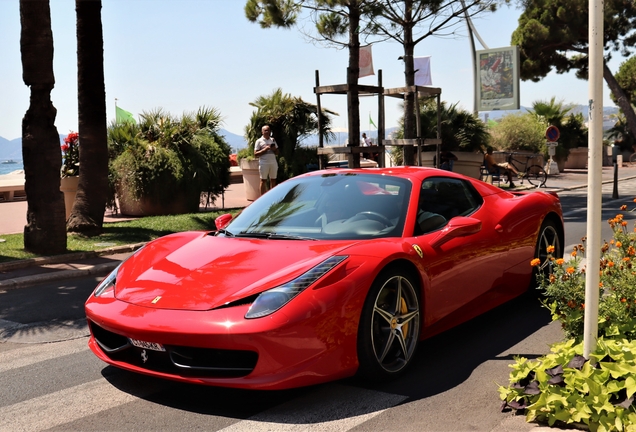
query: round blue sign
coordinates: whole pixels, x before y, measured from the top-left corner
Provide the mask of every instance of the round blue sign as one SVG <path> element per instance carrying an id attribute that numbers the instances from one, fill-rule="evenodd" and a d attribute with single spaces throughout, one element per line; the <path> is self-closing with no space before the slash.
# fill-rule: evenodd
<path id="1" fill-rule="evenodd" d="M 560 135 L 560 131 L 559 130 L 556 126 L 552 125 L 547 128 L 545 136 L 551 142 L 555 142 L 559 139 Z"/>

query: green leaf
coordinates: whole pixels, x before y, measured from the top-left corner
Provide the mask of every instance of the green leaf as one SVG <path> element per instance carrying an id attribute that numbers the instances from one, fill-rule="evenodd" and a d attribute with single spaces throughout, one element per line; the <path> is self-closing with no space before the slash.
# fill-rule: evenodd
<path id="1" fill-rule="evenodd" d="M 625 383 L 625 387 L 627 395 L 627 398 L 630 398 L 635 392 L 636 394 L 636 379 L 632 376 L 631 375 L 626 378 Z"/>

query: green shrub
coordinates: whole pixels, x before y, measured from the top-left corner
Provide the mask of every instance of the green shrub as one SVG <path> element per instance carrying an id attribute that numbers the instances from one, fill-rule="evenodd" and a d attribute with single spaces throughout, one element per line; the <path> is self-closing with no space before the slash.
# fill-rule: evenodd
<path id="1" fill-rule="evenodd" d="M 598 332 L 602 337 L 619 337 L 636 338 L 636 268 L 633 263 L 636 258 L 636 232 L 629 230 L 621 213 L 608 221 L 613 231 L 613 239 L 602 246 L 602 254 L 600 264 L 599 315 Z M 573 258 L 569 262 L 562 259 L 553 260 L 552 274 L 539 273 L 538 278 L 539 288 L 543 289 L 545 296 L 544 305 L 551 311 L 553 320 L 560 320 L 567 338 L 572 338 L 578 341 L 582 340 L 583 334 L 586 268 L 581 265 L 580 256 L 585 254 L 585 239 L 582 243 L 576 246 L 571 254 Z M 621 210 L 626 210 L 625 205 Z"/>
<path id="2" fill-rule="evenodd" d="M 201 192 L 209 192 L 212 197 L 219 196 L 229 184 L 229 156 L 231 149 L 219 132 L 221 117 L 215 109 L 202 107 L 195 113 L 186 113 L 179 119 L 160 109 L 140 114 L 140 124 L 130 123 L 112 124 L 108 131 L 110 166 L 109 181 L 114 195 L 118 189 L 125 188 L 137 199 L 146 198 L 159 203 L 167 204 L 176 196 L 184 196 L 193 212 L 198 209 Z M 111 197 L 111 204 L 115 201 Z"/>
<path id="3" fill-rule="evenodd" d="M 636 390 L 636 341 L 624 339 L 606 340 L 600 338 L 596 349 L 590 356 L 589 361 L 582 356 L 583 348 L 582 343 L 577 344 L 572 340 L 552 345 L 550 353 L 534 361 L 523 358 L 517 358 L 515 364 L 511 365 L 510 386 L 499 386 L 499 392 L 503 410 L 510 409 L 525 412 L 527 421 L 545 422 L 552 426 L 559 426 L 585 428 L 594 432 L 615 431 L 636 431 L 636 410 L 633 403 Z"/>

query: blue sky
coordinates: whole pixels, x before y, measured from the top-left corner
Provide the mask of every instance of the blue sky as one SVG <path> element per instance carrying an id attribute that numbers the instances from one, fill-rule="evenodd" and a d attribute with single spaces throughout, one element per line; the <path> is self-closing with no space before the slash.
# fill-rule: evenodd
<path id="1" fill-rule="evenodd" d="M 105 80 L 108 121 L 115 118 L 115 97 L 117 105 L 135 114 L 161 107 L 175 115 L 196 110 L 203 105 L 217 108 L 225 120 L 222 127 L 241 136 L 254 108 L 248 103 L 279 88 L 314 104 L 315 71 L 320 70 L 320 85 L 342 84 L 346 82 L 347 51 L 317 45 L 307 40 L 298 30 L 262 29 L 244 18 L 243 0 L 103 0 L 102 18 L 104 33 Z M 21 120 L 28 107 L 30 93 L 22 80 L 19 40 L 19 0 L 0 0 L 0 56 L 1 60 L 0 136 L 13 140 L 21 135 Z M 57 111 L 56 127 L 61 135 L 77 129 L 77 107 L 75 19 L 74 0 L 51 0 L 56 85 L 51 96 Z M 472 111 L 473 97 L 470 45 L 463 25 L 457 28 L 458 36 L 444 38 L 429 37 L 416 47 L 415 56 L 430 55 L 433 85 L 442 89 L 442 99 Z M 534 101 L 552 98 L 574 104 L 588 104 L 588 84 L 572 75 L 557 75 L 553 73 L 539 83 L 521 82 L 521 105 L 531 106 Z M 499 11 L 474 20 L 475 28 L 490 48 L 508 46 L 520 13 L 519 9 L 504 7 Z M 401 46 L 390 41 L 373 45 L 374 70 L 382 69 L 384 87 L 399 87 L 404 85 L 402 62 L 397 60 L 402 53 Z M 346 96 L 326 94 L 321 100 L 323 106 L 339 113 L 333 127 L 346 127 Z M 377 122 L 377 98 L 362 98 L 360 106 L 363 130 L 369 129 L 368 112 Z M 386 100 L 386 127 L 396 126 L 401 114 L 397 99 Z M 361 84 L 377 85 L 377 75 L 359 79 Z M 612 106 L 608 88 L 604 84 L 604 106 Z M 611 61 L 610 69 L 616 72 L 623 58 Z M 482 49 L 476 40 L 477 49 Z"/>

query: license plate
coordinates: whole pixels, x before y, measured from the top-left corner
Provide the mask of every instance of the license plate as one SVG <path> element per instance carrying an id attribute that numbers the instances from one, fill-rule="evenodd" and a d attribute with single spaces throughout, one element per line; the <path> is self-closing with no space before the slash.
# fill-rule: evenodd
<path id="1" fill-rule="evenodd" d="M 135 346 L 140 348 L 163 352 L 165 349 L 161 344 L 157 343 L 138 340 L 130 338 L 129 339 L 130 343 Z"/>

